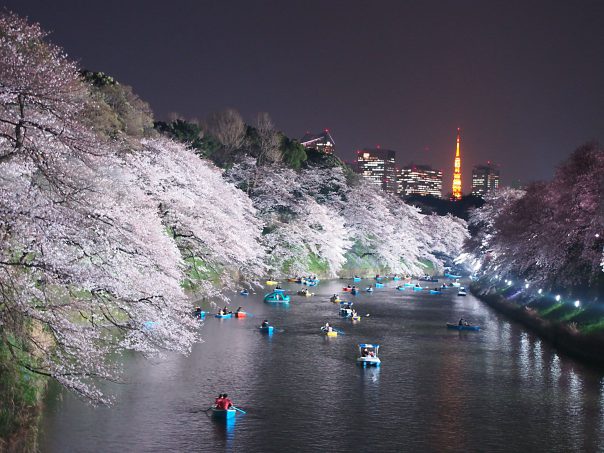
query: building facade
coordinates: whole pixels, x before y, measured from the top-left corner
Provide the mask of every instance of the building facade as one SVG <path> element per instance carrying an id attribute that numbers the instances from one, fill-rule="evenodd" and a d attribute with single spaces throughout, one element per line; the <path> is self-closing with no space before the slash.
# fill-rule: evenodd
<path id="1" fill-rule="evenodd" d="M 472 173 L 472 194 L 484 197 L 488 192 L 493 191 L 499 188 L 499 170 L 492 164 L 489 162 L 485 165 L 478 165 L 473 168 Z"/>
<path id="2" fill-rule="evenodd" d="M 305 148 L 310 149 L 314 149 L 320 152 L 327 154 L 333 154 L 335 151 L 335 142 L 330 134 L 328 129 L 325 129 L 324 131 L 318 134 L 313 134 L 308 132 L 301 138 L 300 142 Z"/>
<path id="3" fill-rule="evenodd" d="M 397 173 L 397 192 L 402 196 L 417 194 L 425 196 L 430 195 L 440 198 L 442 195 L 442 184 L 443 176 L 441 170 L 436 170 L 429 166 L 425 165 L 417 165 L 411 164 L 400 169 Z"/>
<path id="4" fill-rule="evenodd" d="M 357 151 L 357 172 L 372 183 L 380 187 L 385 191 L 393 194 L 397 192 L 396 176 L 395 151 L 377 148 L 372 149 L 365 149 Z"/>

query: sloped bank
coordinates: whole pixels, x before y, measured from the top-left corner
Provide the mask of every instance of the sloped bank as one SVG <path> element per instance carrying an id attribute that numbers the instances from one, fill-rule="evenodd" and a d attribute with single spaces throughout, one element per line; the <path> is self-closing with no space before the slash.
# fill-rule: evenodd
<path id="1" fill-rule="evenodd" d="M 533 301 L 521 298 L 512 299 L 501 294 L 492 286 L 481 282 L 475 282 L 470 285 L 471 293 L 496 310 L 527 327 L 560 351 L 574 358 L 593 365 L 604 366 L 604 332 L 600 331 L 586 333 L 582 332 L 576 322 L 568 322 L 552 319 L 548 319 L 540 314 L 539 310 L 531 306 Z"/>

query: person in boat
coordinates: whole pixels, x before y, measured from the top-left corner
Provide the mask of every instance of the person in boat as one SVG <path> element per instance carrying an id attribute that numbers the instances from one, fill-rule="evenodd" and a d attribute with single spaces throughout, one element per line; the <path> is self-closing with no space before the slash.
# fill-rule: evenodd
<path id="1" fill-rule="evenodd" d="M 460 319 L 458 325 L 460 326 L 467 325 L 467 323 L 464 319 L 463 317 L 461 318 Z"/>
<path id="2" fill-rule="evenodd" d="M 333 294 L 333 295 L 330 299 L 331 302 L 334 302 L 338 300 L 338 296 L 337 294 Z"/>
<path id="3" fill-rule="evenodd" d="M 375 352 L 372 350 L 368 352 L 368 356 L 371 357 L 375 357 Z"/>
<path id="4" fill-rule="evenodd" d="M 367 357 L 368 355 L 368 349 L 366 348 L 365 347 L 362 351 L 362 357 Z"/>
<path id="5" fill-rule="evenodd" d="M 195 306 L 194 316 L 197 318 L 201 318 L 202 314 L 202 312 L 201 307 L 197 306 L 196 308 Z"/>
<path id="6" fill-rule="evenodd" d="M 216 408 L 222 410 L 226 410 L 233 406 L 231 400 L 229 399 L 227 394 L 225 393 L 226 394 L 222 394 L 222 398 L 220 398 L 216 404 Z"/>
<path id="7" fill-rule="evenodd" d="M 324 330 L 326 332 L 332 332 L 333 330 L 333 329 L 329 323 L 328 322 L 324 325 L 326 326 L 323 326 L 322 330 Z"/>
<path id="8" fill-rule="evenodd" d="M 263 328 L 267 328 L 269 327 L 269 323 L 268 320 L 265 319 L 262 323 L 261 326 Z"/>
<path id="9" fill-rule="evenodd" d="M 351 289 L 352 288 L 351 285 L 346 285 L 348 286 L 346 287 Z"/>
<path id="10" fill-rule="evenodd" d="M 221 401 L 223 400 L 224 396 L 222 393 L 220 394 L 219 394 L 217 398 L 215 398 L 214 406 L 219 407 L 220 404 L 221 406 Z"/>
<path id="11" fill-rule="evenodd" d="M 274 288 L 277 289 L 281 289 L 283 288 L 279 285 L 278 285 Z"/>
<path id="12" fill-rule="evenodd" d="M 242 311 L 242 307 L 240 306 L 239 306 L 236 311 L 236 313 L 240 313 Z"/>
<path id="13" fill-rule="evenodd" d="M 417 283 L 416 282 L 415 287 L 419 287 L 421 286 Z"/>

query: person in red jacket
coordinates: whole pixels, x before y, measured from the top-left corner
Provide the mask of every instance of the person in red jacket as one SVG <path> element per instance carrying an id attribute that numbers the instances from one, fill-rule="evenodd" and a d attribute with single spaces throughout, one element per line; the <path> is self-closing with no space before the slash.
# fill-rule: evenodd
<path id="1" fill-rule="evenodd" d="M 223 406 L 222 408 L 226 410 L 227 409 L 231 408 L 233 405 L 232 406 L 232 401 L 229 399 L 227 393 L 223 394 L 222 406 Z"/>
<path id="2" fill-rule="evenodd" d="M 223 394 L 219 394 L 217 398 L 215 400 L 214 405 L 218 408 L 222 403 L 223 398 L 224 398 Z"/>

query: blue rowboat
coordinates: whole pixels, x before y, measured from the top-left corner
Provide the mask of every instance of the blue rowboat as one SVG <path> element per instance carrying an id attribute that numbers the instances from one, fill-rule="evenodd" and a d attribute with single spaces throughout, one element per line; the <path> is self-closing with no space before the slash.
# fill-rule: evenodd
<path id="1" fill-rule="evenodd" d="M 437 290 L 430 290 L 429 293 L 432 294 L 442 294 L 442 292 Z"/>
<path id="2" fill-rule="evenodd" d="M 289 303 L 290 299 L 290 296 L 285 294 L 272 292 L 274 293 L 272 293 L 266 294 L 264 298 L 264 302 L 281 303 Z"/>
<path id="3" fill-rule="evenodd" d="M 353 280 L 355 282 L 360 282 L 361 280 L 361 278 L 359 277 L 354 277 Z"/>
<path id="4" fill-rule="evenodd" d="M 319 281 L 313 280 L 311 281 L 307 281 L 304 283 L 308 286 L 317 286 L 318 282 Z"/>
<path id="5" fill-rule="evenodd" d="M 224 410 L 226 409 L 218 409 L 214 406 L 212 406 L 212 417 L 216 419 L 224 419 L 222 420 L 230 419 L 235 417 L 237 411 L 235 409 L 231 408 Z"/>
<path id="6" fill-rule="evenodd" d="M 357 364 L 358 364 L 364 367 L 371 366 L 380 367 L 381 361 L 378 356 L 379 348 L 380 346 L 377 344 L 358 344 L 360 357 L 357 358 Z"/>
<path id="7" fill-rule="evenodd" d="M 415 291 L 422 291 L 423 289 L 422 287 L 414 286 L 413 289 Z"/>
<path id="8" fill-rule="evenodd" d="M 415 285 L 411 283 L 403 283 L 403 286 L 406 287 L 412 287 Z"/>
<path id="9" fill-rule="evenodd" d="M 400 277 L 396 276 L 394 276 L 393 279 L 393 281 L 397 281 L 401 279 Z"/>
<path id="10" fill-rule="evenodd" d="M 280 288 L 276 288 L 272 291 L 275 293 L 284 293 L 285 291 L 284 289 Z"/>
<path id="11" fill-rule="evenodd" d="M 447 323 L 446 325 L 448 329 L 458 330 L 460 331 L 464 330 L 469 331 L 478 331 L 480 330 L 480 326 L 474 325 L 462 325 L 450 323 Z"/>
<path id="12" fill-rule="evenodd" d="M 227 313 L 229 314 L 215 314 L 215 317 L 218 318 L 231 318 L 233 314 L 231 313 Z"/>
<path id="13" fill-rule="evenodd" d="M 351 288 L 351 294 L 353 295 L 357 295 L 359 291 L 357 288 L 353 288 L 352 290 Z"/>
<path id="14" fill-rule="evenodd" d="M 259 328 L 261 332 L 261 333 L 272 334 L 273 334 L 274 330 L 274 326 L 270 326 L 260 326 Z"/>
<path id="15" fill-rule="evenodd" d="M 377 281 L 382 281 L 382 277 L 375 277 L 374 279 Z"/>
<path id="16" fill-rule="evenodd" d="M 384 284 L 382 283 L 376 282 L 375 285 L 376 288 L 380 288 L 384 287 Z"/>

